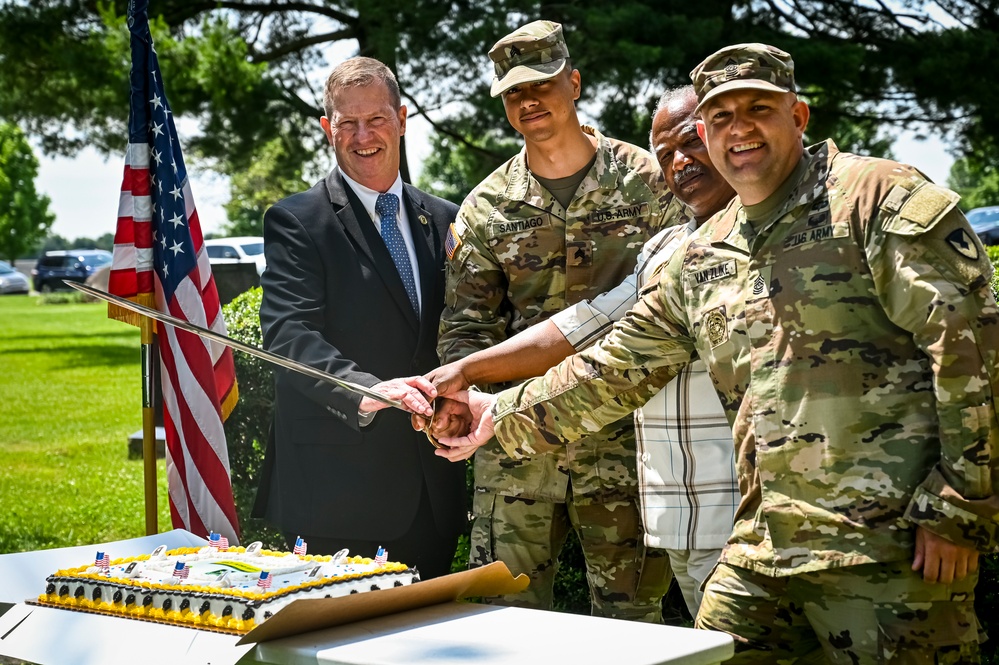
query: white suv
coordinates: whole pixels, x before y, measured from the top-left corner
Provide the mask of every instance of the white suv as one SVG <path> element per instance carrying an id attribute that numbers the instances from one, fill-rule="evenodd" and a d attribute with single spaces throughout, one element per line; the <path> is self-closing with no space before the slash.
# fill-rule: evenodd
<path id="1" fill-rule="evenodd" d="M 263 237 L 231 237 L 227 238 L 212 239 L 203 241 L 211 264 L 238 263 L 255 263 L 258 275 L 262 274 L 266 265 L 264 253 Z"/>

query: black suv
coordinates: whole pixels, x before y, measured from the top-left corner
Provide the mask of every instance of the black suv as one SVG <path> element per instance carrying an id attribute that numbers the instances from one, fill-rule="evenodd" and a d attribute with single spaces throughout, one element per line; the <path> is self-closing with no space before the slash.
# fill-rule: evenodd
<path id="1" fill-rule="evenodd" d="M 99 267 L 109 264 L 112 259 L 112 254 L 104 250 L 67 250 L 65 251 L 51 251 L 39 258 L 32 272 L 34 290 L 40 292 L 49 292 L 57 289 L 68 288 L 63 284 L 63 280 L 69 280 L 84 283 Z"/>

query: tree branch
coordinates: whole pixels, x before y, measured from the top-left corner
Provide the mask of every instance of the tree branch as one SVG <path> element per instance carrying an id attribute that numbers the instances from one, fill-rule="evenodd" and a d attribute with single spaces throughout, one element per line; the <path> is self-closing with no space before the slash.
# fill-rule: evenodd
<path id="1" fill-rule="evenodd" d="M 292 90 L 287 85 L 284 81 L 276 82 L 278 87 L 283 93 L 282 98 L 290 104 L 290 105 L 304 116 L 310 119 L 314 119 L 323 115 L 324 111 L 317 108 L 304 100 Z"/>
<path id="2" fill-rule="evenodd" d="M 268 62 L 298 51 L 303 50 L 308 47 L 328 42 L 334 42 L 343 39 L 347 39 L 356 37 L 356 30 L 353 28 L 344 28 L 346 29 L 306 37 L 296 40 L 288 42 L 277 48 L 271 51 L 254 55 L 252 59 L 255 62 Z"/>
<path id="3" fill-rule="evenodd" d="M 501 161 L 505 159 L 506 155 L 489 150 L 472 142 L 463 135 L 433 120 L 424 110 L 416 99 L 404 91 L 402 91 L 406 98 L 410 101 L 417 111 L 416 115 L 424 117 L 434 130 L 439 133 L 454 139 L 463 144 L 473 151 L 495 160 Z"/>
<path id="4" fill-rule="evenodd" d="M 356 26 L 359 18 L 330 7 L 312 4 L 307 2 L 281 2 L 272 0 L 264 3 L 250 2 L 244 2 L 233 0 L 219 0 L 217 1 L 206 1 L 188 4 L 188 10 L 191 16 L 214 9 L 228 9 L 240 12 L 251 12 L 266 15 L 294 11 L 322 15 L 347 25 Z"/>

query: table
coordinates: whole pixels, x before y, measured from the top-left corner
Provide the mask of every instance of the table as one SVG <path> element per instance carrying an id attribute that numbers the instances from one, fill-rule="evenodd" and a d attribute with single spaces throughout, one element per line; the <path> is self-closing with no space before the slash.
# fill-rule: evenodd
<path id="1" fill-rule="evenodd" d="M 259 644 L 239 661 L 239 665 L 259 664 L 282 665 L 463 665 L 472 663 L 486 665 L 523 665 L 569 663 L 573 665 L 711 665 L 724 661 L 734 653 L 731 636 L 714 632 L 520 608 L 497 607 L 468 603 L 446 603 L 438 605 Z"/>
<path id="2" fill-rule="evenodd" d="M 97 545 L 0 556 L 0 654 L 46 665 L 132 665 L 136 662 L 169 665 L 337 664 L 350 665 L 531 665 L 535 663 L 571 663 L 575 665 L 713 665 L 733 655 L 732 638 L 721 633 L 525 609 L 450 602 L 266 642 L 236 646 L 239 637 L 188 628 L 23 604 L 42 592 L 45 577 L 60 568 L 72 567 L 92 558 L 98 549 L 109 552 L 112 558 L 148 553 L 162 543 L 170 548 L 203 545 L 207 542 L 181 529 L 153 536 Z"/>

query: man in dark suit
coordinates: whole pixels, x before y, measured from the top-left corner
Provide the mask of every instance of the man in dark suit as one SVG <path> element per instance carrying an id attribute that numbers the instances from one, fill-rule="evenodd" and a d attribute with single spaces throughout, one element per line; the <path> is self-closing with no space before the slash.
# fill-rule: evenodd
<path id="1" fill-rule="evenodd" d="M 443 239 L 458 207 L 403 183 L 399 173 L 401 136 L 405 133 L 406 113 L 394 75 L 383 63 L 359 56 L 337 66 L 326 81 L 322 125 L 339 165 L 308 191 L 281 200 L 266 212 L 263 224 L 267 267 L 262 277 L 263 300 L 260 312 L 265 348 L 400 400 L 413 412 L 430 413 L 428 399 L 437 393 L 421 375 L 437 366 L 436 333 L 443 302 Z M 424 435 L 411 429 L 408 414 L 365 397 L 291 371 L 276 371 L 275 422 L 257 502 L 258 512 L 280 527 L 291 546 L 300 534 L 312 553 L 332 553 L 346 546 L 353 554 L 372 557 L 380 545 L 387 549 L 390 559 L 416 566 L 424 579 L 448 573 L 458 537 L 466 522 L 464 470 L 437 456 Z"/>

